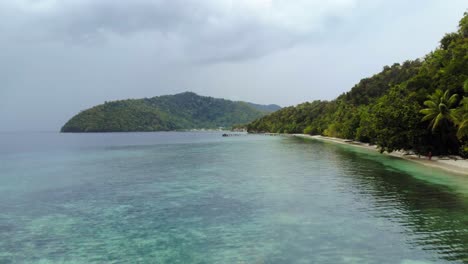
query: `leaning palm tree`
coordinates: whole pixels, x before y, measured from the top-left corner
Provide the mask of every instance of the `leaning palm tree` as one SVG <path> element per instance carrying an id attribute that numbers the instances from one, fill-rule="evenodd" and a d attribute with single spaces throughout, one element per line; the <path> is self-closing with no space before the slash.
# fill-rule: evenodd
<path id="1" fill-rule="evenodd" d="M 428 96 L 429 100 L 425 101 L 424 105 L 428 107 L 419 112 L 425 115 L 422 119 L 422 121 L 426 121 L 430 120 L 429 126 L 433 132 L 438 128 L 444 125 L 448 126 L 450 122 L 451 123 L 456 124 L 458 120 L 456 111 L 457 110 L 453 108 L 459 99 L 457 94 L 450 95 L 448 90 L 444 92 L 438 88 L 433 95 Z"/>

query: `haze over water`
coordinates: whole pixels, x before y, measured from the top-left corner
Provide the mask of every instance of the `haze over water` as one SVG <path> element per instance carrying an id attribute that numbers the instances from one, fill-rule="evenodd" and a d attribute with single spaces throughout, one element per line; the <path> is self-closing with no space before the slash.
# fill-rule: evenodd
<path id="1" fill-rule="evenodd" d="M 289 137 L 245 136 L 223 138 L 220 133 L 130 133 L 108 134 L 6 133 L 0 136 L 0 263 L 385 263 L 468 263 L 468 179 L 428 170 L 410 162 L 350 147 Z"/>

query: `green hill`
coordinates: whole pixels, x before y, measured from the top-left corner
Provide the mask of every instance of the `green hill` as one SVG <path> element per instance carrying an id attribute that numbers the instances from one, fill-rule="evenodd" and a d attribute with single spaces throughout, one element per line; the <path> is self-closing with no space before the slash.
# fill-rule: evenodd
<path id="1" fill-rule="evenodd" d="M 384 67 L 382 71 L 369 78 L 363 79 L 348 92 L 331 101 L 317 101 L 304 103 L 293 107 L 287 107 L 254 121 L 247 126 L 249 132 L 303 133 L 329 136 L 361 141 L 378 145 L 382 151 L 409 150 L 425 154 L 430 151 L 434 154 L 455 154 L 468 155 L 468 13 L 465 13 L 459 24 L 458 32 L 446 34 L 442 39 L 439 46 L 424 58 Z"/>
<path id="2" fill-rule="evenodd" d="M 141 99 L 132 99 L 109 102 L 96 106 L 81 112 L 73 117 L 62 127 L 61 132 L 125 132 L 148 131 L 165 131 L 191 129 L 210 129 L 222 127 L 229 128 L 236 124 L 241 124 L 250 122 L 275 110 L 281 107 L 273 105 L 267 106 L 259 105 L 243 102 L 237 102 L 209 97 L 201 96 L 191 92 L 185 92 L 180 94 Z"/>

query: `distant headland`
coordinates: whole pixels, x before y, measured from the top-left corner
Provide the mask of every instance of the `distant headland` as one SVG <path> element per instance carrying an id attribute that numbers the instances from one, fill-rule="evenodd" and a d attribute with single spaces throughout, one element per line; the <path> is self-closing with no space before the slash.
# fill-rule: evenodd
<path id="1" fill-rule="evenodd" d="M 73 132 L 77 133 L 88 132 L 132 132 L 184 130 L 193 129 L 209 129 L 230 128 L 235 125 L 248 123 L 265 115 L 280 109 L 279 105 L 262 105 L 239 101 L 233 101 L 198 95 L 192 92 L 184 92 L 179 94 L 140 99 L 131 99 L 107 102 L 83 111 L 74 116 L 61 128 L 61 132 Z"/>

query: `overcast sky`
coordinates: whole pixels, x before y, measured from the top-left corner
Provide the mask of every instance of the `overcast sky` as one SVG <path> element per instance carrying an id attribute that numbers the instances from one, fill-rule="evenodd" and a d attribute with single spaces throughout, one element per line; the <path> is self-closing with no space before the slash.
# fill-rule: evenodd
<path id="1" fill-rule="evenodd" d="M 209 96 L 267 104 L 274 103 L 285 106 L 318 99 L 331 99 L 348 90 L 361 79 L 380 71 L 383 66 L 421 57 L 437 47 L 439 39 L 447 32 L 455 31 L 459 20 L 468 7 L 466 0 L 308 0 L 57 0 L 0 0 L 0 131 L 47 130 L 59 130 L 65 121 L 78 112 L 97 104 L 116 99 L 148 97 L 190 91 Z"/>

